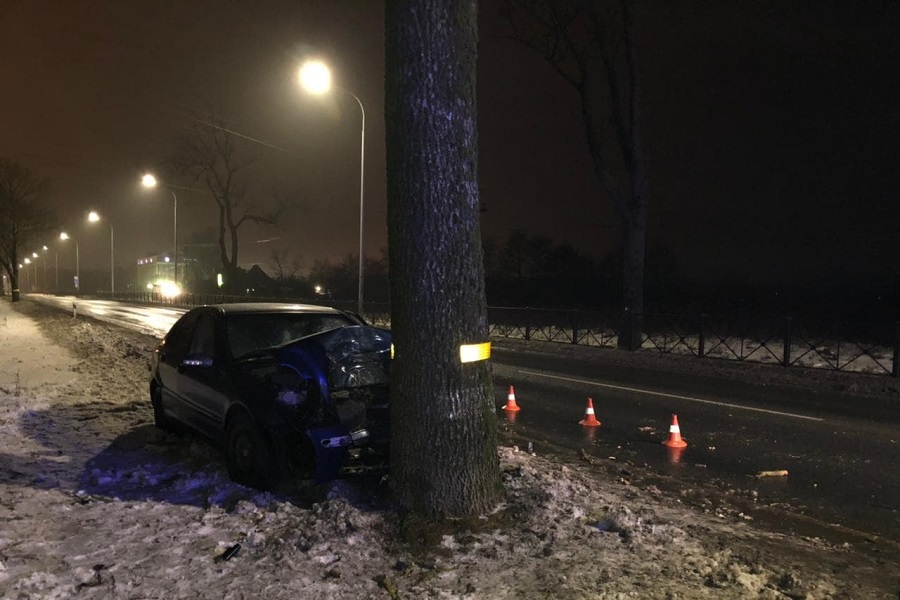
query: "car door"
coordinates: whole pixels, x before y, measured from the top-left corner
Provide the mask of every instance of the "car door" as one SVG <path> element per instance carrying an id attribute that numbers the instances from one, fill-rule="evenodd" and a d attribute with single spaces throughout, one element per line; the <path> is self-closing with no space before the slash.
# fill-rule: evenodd
<path id="1" fill-rule="evenodd" d="M 190 311 L 176 322 L 166 336 L 164 342 L 160 348 L 158 357 L 157 374 L 161 389 L 161 398 L 164 411 L 172 415 L 179 421 L 185 421 L 185 413 L 183 400 L 179 391 L 179 381 L 182 377 L 181 370 L 181 364 L 189 352 L 199 314 L 199 311 Z"/>
<path id="2" fill-rule="evenodd" d="M 189 424 L 212 438 L 220 438 L 223 433 L 224 422 L 234 389 L 222 342 L 215 311 L 210 308 L 199 314 L 193 333 L 188 351 L 181 365 L 178 392 L 187 410 L 185 417 Z"/>

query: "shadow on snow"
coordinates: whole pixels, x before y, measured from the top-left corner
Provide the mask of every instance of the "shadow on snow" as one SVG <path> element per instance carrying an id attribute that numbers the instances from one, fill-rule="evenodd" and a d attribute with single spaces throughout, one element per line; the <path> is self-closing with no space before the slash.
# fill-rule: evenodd
<path id="1" fill-rule="evenodd" d="M 49 409 L 25 412 L 20 419 L 20 430 L 43 447 L 41 451 L 18 454 L 0 454 L 0 484 L 4 483 L 39 488 L 69 490 L 78 497 L 160 502 L 206 507 L 215 506 L 230 510 L 243 500 L 261 507 L 280 500 L 305 505 L 339 495 L 350 501 L 371 502 L 371 482 L 346 478 L 318 486 L 309 481 L 293 481 L 274 493 L 262 492 L 233 483 L 228 477 L 223 453 L 207 441 L 187 434 L 182 436 L 161 432 L 152 425 L 152 413 L 148 403 L 138 401 L 125 404 L 95 402 L 72 405 L 57 405 Z M 112 437 L 115 433 L 124 429 L 125 433 Z"/>

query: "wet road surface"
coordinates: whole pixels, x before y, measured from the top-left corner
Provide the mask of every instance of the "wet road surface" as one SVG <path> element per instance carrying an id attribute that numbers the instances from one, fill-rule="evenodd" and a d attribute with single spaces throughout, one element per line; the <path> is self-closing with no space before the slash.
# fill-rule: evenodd
<path id="1" fill-rule="evenodd" d="M 495 395 L 503 430 L 510 436 L 533 441 L 537 452 L 548 446 L 572 450 L 623 465 L 647 465 L 649 470 L 687 487 L 708 486 L 745 500 L 748 507 L 778 507 L 818 526 L 900 542 L 900 399 L 880 401 L 843 394 L 749 384 L 697 375 L 671 374 L 568 357 L 506 351 L 500 347 L 493 354 Z M 672 414 L 677 414 L 682 435 L 689 445 L 678 453 L 661 444 L 668 437 Z M 584 417 L 587 397 L 592 397 L 596 417 L 603 425 L 589 428 L 577 424 Z M 509 386 L 514 386 L 519 413 L 503 412 Z M 788 470 L 788 476 L 756 477 L 760 471 Z"/>

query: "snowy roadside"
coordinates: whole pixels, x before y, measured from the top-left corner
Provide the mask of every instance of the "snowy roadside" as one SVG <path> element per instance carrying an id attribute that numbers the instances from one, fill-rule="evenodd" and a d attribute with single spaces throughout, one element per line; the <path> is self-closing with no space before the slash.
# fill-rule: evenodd
<path id="1" fill-rule="evenodd" d="M 0 597 L 5 599 L 82 598 L 439 598 L 443 599 L 770 598 L 897 598 L 900 593 L 900 562 L 873 557 L 849 545 L 836 547 L 815 538 L 794 539 L 758 530 L 736 513 L 701 514 L 653 487 L 643 489 L 612 478 L 587 464 L 569 465 L 509 448 L 500 449 L 507 500 L 495 513 L 470 524 L 461 523 L 442 529 L 403 521 L 380 502 L 379 487 L 351 480 L 276 495 L 259 493 L 229 482 L 220 453 L 206 444 L 156 432 L 146 397 L 147 360 L 154 339 L 25 303 L 14 307 L 3 300 L 0 304 Z M 220 560 L 224 552 L 240 542 L 241 550 L 229 560 Z"/>

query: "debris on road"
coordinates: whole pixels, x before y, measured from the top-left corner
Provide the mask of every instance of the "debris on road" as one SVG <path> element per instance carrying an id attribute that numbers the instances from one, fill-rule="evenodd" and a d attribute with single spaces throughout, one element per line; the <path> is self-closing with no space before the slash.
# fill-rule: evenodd
<path id="1" fill-rule="evenodd" d="M 784 477 L 788 476 L 788 470 L 767 470 L 765 471 L 759 471 L 756 476 L 757 478 L 776 477 Z"/>

